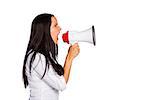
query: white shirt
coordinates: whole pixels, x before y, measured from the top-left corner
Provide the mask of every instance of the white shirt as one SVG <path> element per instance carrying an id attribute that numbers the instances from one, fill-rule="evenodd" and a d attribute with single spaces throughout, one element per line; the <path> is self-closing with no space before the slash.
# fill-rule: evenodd
<path id="1" fill-rule="evenodd" d="M 59 76 L 55 71 L 51 65 L 49 66 L 49 70 L 46 71 L 45 75 L 42 80 L 41 78 L 43 75 L 45 70 L 45 66 L 46 62 L 45 57 L 43 54 L 39 53 L 36 54 L 35 59 L 33 62 L 31 70 L 31 74 L 30 75 L 29 68 L 30 61 L 31 55 L 34 53 L 31 53 L 28 58 L 27 60 L 26 67 L 26 74 L 28 79 L 30 91 L 30 100 L 58 100 L 59 98 L 59 91 L 63 91 L 66 87 L 66 82 L 63 75 Z"/>

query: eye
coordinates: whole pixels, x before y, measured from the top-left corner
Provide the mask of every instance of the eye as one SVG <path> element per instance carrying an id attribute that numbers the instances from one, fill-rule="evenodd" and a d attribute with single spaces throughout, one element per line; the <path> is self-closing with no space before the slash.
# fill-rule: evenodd
<path id="1" fill-rule="evenodd" d="M 55 24 L 55 28 L 57 25 L 59 24 Z"/>

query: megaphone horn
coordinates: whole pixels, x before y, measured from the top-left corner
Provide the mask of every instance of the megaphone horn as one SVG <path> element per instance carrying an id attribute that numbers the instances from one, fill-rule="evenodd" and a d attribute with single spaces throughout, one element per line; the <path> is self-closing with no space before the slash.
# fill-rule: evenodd
<path id="1" fill-rule="evenodd" d="M 73 43 L 78 41 L 79 42 L 87 42 L 93 44 L 95 46 L 96 45 L 95 30 L 94 26 L 90 27 L 90 28 L 83 31 L 77 32 L 79 31 L 68 31 L 62 35 L 62 37 L 63 41 L 69 44 L 73 44 Z"/>

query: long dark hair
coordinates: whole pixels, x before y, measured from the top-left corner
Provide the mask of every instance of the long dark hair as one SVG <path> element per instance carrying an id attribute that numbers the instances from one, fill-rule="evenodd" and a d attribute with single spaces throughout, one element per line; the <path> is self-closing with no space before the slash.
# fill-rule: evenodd
<path id="1" fill-rule="evenodd" d="M 35 17 L 32 23 L 31 30 L 30 38 L 29 41 L 25 55 L 23 65 L 23 69 L 22 71 L 24 84 L 25 88 L 28 86 L 28 81 L 26 73 L 26 65 L 27 59 L 29 55 L 29 54 L 33 53 L 32 57 L 31 58 L 29 67 L 30 69 L 30 74 L 31 72 L 32 62 L 33 62 L 37 53 L 40 53 L 44 55 L 45 57 L 46 63 L 45 70 L 41 79 L 43 78 L 46 72 L 47 67 L 49 68 L 50 63 L 54 69 L 57 73 L 59 75 L 63 75 L 64 73 L 64 71 L 61 65 L 59 64 L 58 63 L 56 58 L 58 55 L 58 45 L 54 43 L 54 42 L 50 34 L 51 18 L 51 17 L 55 16 L 54 15 L 45 13 L 43 14 L 41 14 Z"/>

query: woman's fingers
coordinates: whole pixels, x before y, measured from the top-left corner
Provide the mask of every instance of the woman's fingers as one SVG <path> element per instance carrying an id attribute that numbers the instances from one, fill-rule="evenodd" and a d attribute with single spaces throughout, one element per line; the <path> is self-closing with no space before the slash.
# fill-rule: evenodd
<path id="1" fill-rule="evenodd" d="M 68 52 L 71 58 L 74 58 L 79 54 L 80 50 L 78 43 L 73 44 L 71 47 L 70 45 L 69 51 L 70 52 Z"/>

